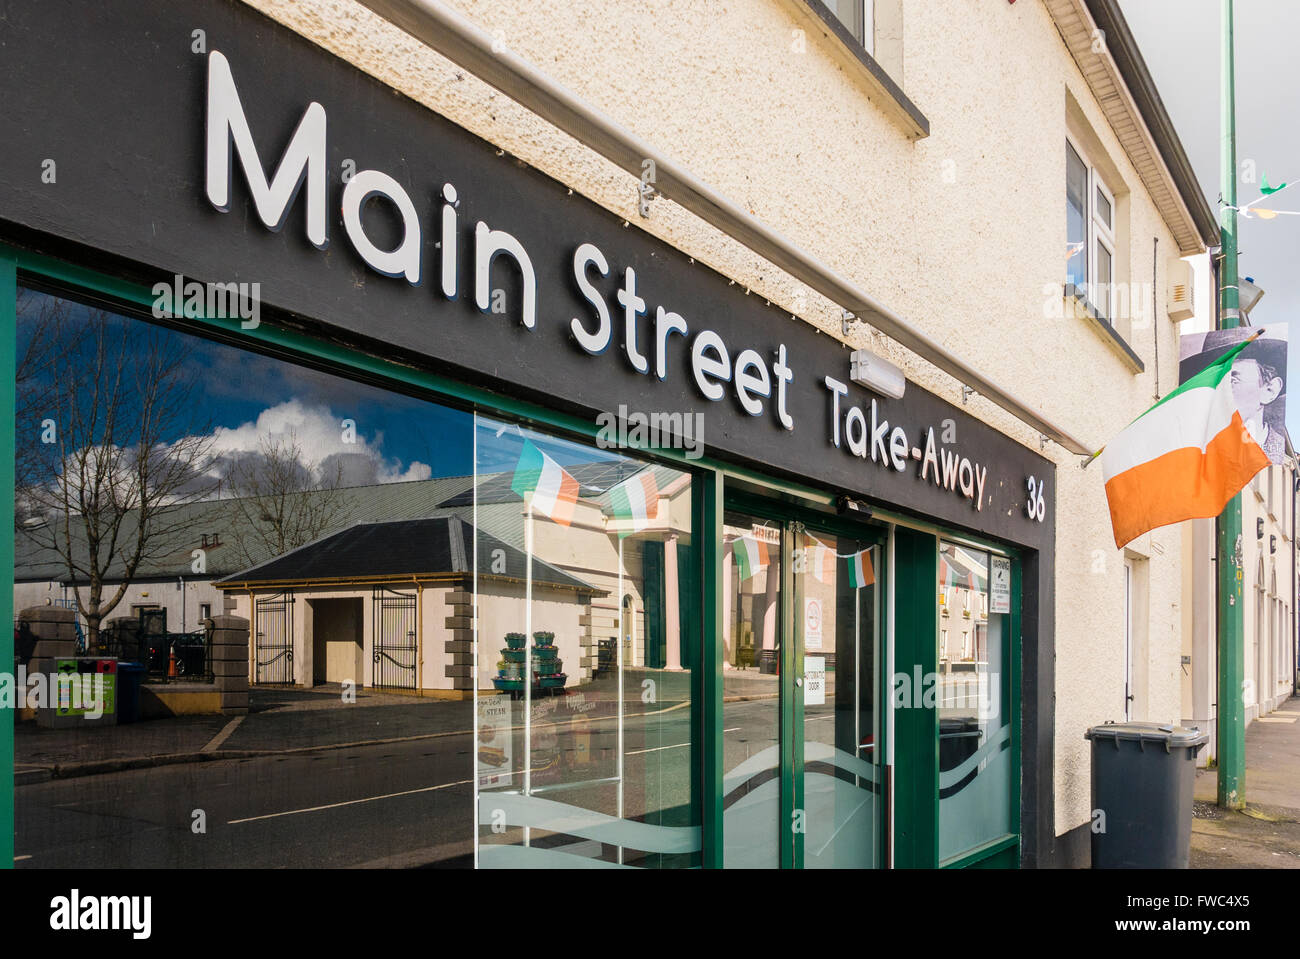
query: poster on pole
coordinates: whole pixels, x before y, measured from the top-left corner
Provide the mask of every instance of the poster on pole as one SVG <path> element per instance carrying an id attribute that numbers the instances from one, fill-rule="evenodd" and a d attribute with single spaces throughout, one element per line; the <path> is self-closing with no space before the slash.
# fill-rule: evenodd
<path id="1" fill-rule="evenodd" d="M 1282 463 L 1286 453 L 1287 435 L 1285 422 L 1288 345 L 1287 324 L 1272 324 L 1261 327 L 1240 326 L 1228 329 L 1186 334 L 1180 338 L 1179 381 L 1181 386 L 1243 341 L 1259 333 L 1258 338 L 1249 343 L 1233 361 L 1231 375 L 1233 399 L 1248 432 L 1274 465 Z"/>

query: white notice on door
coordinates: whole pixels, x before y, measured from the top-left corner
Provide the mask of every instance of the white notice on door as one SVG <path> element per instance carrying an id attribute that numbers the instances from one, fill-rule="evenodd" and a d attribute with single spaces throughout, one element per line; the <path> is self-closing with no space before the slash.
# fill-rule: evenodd
<path id="1" fill-rule="evenodd" d="M 805 602 L 804 641 L 805 649 L 821 649 L 823 640 L 823 607 L 821 599 L 807 598 Z"/>
<path id="2" fill-rule="evenodd" d="M 824 705 L 826 692 L 825 657 L 805 657 L 804 662 L 804 706 Z"/>
<path id="3" fill-rule="evenodd" d="M 1011 562 L 1008 557 L 991 556 L 990 599 L 990 613 L 1010 613 Z"/>

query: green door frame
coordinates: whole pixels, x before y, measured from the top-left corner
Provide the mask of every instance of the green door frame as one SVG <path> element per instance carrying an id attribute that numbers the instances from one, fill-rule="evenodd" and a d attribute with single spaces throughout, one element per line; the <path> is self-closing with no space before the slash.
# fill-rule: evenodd
<path id="1" fill-rule="evenodd" d="M 780 867 L 800 869 L 804 867 L 804 831 L 796 828 L 805 821 L 804 770 L 804 687 L 794 680 L 802 678 L 801 659 L 803 652 L 802 619 L 798 611 L 793 555 L 794 534 L 798 525 L 874 544 L 884 549 L 888 532 L 878 524 L 859 519 L 830 515 L 797 503 L 760 496 L 747 492 L 727 491 L 724 501 L 725 509 L 782 523 L 781 642 L 779 688 L 780 748 Z M 879 817 L 877 841 L 882 849 L 888 821 L 888 796 L 884 796 L 884 815 Z M 888 709 L 882 709 L 878 743 L 887 741 Z M 886 688 L 883 668 L 877 678 L 876 700 L 882 703 Z M 877 570 L 882 596 L 888 590 L 887 570 Z"/>
<path id="2" fill-rule="evenodd" d="M 1000 689 L 1011 718 L 1012 788 L 1011 833 L 941 864 L 939 860 L 939 729 L 937 709 L 909 708 L 894 711 L 895 745 L 895 834 L 894 863 L 896 868 L 957 868 L 1019 865 L 1021 776 L 1022 566 L 1019 553 L 962 532 L 938 527 L 924 529 L 895 527 L 896 625 L 895 672 L 913 675 L 918 668 L 921 676 L 937 674 L 938 606 L 936 600 L 940 540 L 955 541 L 1011 558 L 1012 564 L 1011 598 L 1006 653 L 1008 680 Z M 901 601 L 916 596 L 917 602 Z"/>
<path id="3" fill-rule="evenodd" d="M 894 845 L 893 860 L 895 868 L 935 868 L 938 864 L 939 761 L 938 716 L 937 709 L 892 708 L 894 693 L 892 683 L 888 693 L 894 725 Z M 895 623 L 894 673 L 912 677 L 919 668 L 921 676 L 933 675 L 937 670 L 938 612 L 936 598 L 939 546 L 936 533 L 896 526 L 894 535 Z"/>

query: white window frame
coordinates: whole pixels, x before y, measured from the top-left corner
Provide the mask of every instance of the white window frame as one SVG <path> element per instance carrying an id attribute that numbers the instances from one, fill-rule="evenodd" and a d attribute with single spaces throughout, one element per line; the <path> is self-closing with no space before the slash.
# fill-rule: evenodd
<path id="1" fill-rule="evenodd" d="M 1092 303 L 1109 323 L 1114 324 L 1114 294 L 1116 263 L 1116 246 L 1114 232 L 1115 202 L 1113 193 L 1107 188 L 1094 167 L 1089 165 L 1091 219 L 1089 231 L 1093 234 L 1092 243 L 1093 253 L 1089 291 Z M 1099 246 L 1105 248 L 1110 258 L 1110 278 L 1104 289 L 1099 291 L 1105 303 L 1100 302 L 1096 293 L 1100 285 L 1098 274 L 1099 257 L 1096 252 Z M 1100 205 L 1097 201 L 1098 192 L 1109 202 L 1111 224 L 1104 223 L 1100 216 Z"/>
<path id="2" fill-rule="evenodd" d="M 1086 184 L 1085 234 L 1086 286 L 1085 301 L 1109 324 L 1114 326 L 1114 289 L 1116 282 L 1117 263 L 1115 231 L 1116 206 L 1114 192 L 1107 186 L 1087 152 L 1072 135 L 1066 134 L 1067 143 L 1080 159 L 1087 171 Z M 1105 289 L 1099 291 L 1098 272 L 1098 245 L 1105 248 L 1110 257 L 1110 279 Z M 1100 206 L 1096 200 L 1099 191 L 1110 205 L 1110 225 L 1105 224 L 1100 217 Z"/>
<path id="3" fill-rule="evenodd" d="M 856 8 L 854 13 L 862 19 L 853 23 L 849 23 L 842 19 L 834 9 L 830 9 L 831 15 L 851 34 L 870 56 L 875 57 L 874 32 L 874 0 L 852 0 Z M 857 28 L 860 24 L 861 28 L 860 36 Z"/>

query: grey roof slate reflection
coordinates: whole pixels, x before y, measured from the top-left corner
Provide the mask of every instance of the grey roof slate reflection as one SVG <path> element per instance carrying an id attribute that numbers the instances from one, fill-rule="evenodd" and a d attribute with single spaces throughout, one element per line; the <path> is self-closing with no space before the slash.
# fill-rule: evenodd
<path id="1" fill-rule="evenodd" d="M 218 585 L 282 582 L 342 582 L 403 575 L 432 574 L 469 575 L 474 554 L 474 527 L 456 515 L 432 518 L 358 524 L 218 581 Z M 525 553 L 484 532 L 478 542 L 478 570 L 480 575 L 521 580 L 527 575 Z M 535 558 L 532 564 L 532 582 L 598 593 L 591 585 Z M 504 571 L 493 572 L 493 558 L 498 549 L 504 552 Z"/>
<path id="2" fill-rule="evenodd" d="M 338 532 L 362 525 L 457 516 L 468 524 L 477 522 L 479 531 L 520 553 L 524 542 L 522 499 L 511 489 L 513 470 L 478 476 L 478 504 L 475 512 L 475 476 L 456 476 L 293 494 L 304 497 L 336 497 L 335 516 L 316 543 Z M 204 546 L 207 578 L 219 579 L 276 559 L 271 550 L 262 545 L 245 512 L 230 498 L 190 503 L 174 508 L 164 521 L 178 530 L 166 542 L 159 542 L 142 561 L 134 579 L 138 581 L 200 576 L 192 572 L 193 550 Z M 582 496 L 609 514 L 609 489 L 641 470 L 651 468 L 661 489 L 681 474 L 670 467 L 622 461 L 603 461 L 565 466 L 583 486 Z M 67 569 L 56 551 L 37 545 L 20 527 L 15 538 L 15 582 L 69 581 Z M 84 532 L 75 520 L 71 527 L 77 555 L 85 555 Z M 107 580 L 120 580 L 124 574 L 121 562 L 111 564 Z M 123 539 L 133 539 L 134 524 L 129 516 L 123 523 Z M 216 536 L 218 545 L 203 546 L 203 538 Z M 245 557 L 237 544 L 242 542 L 249 555 Z"/>

